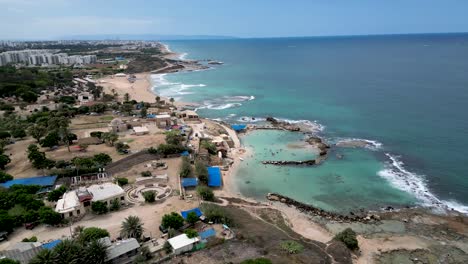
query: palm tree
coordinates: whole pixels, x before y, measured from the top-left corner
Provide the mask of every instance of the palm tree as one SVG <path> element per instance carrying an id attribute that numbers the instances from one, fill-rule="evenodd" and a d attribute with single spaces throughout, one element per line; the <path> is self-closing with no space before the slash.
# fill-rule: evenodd
<path id="1" fill-rule="evenodd" d="M 67 263 L 71 264 L 80 263 L 81 256 L 82 252 L 82 247 L 77 241 L 73 240 L 72 240 L 67 239 L 63 240 L 55 246 L 53 250 L 60 260 L 60 263 Z"/>
<path id="2" fill-rule="evenodd" d="M 107 255 L 107 250 L 106 252 L 107 246 L 99 240 L 95 240 L 91 242 L 85 247 L 85 254 L 83 263 L 92 263 L 101 264 L 105 262 Z"/>
<path id="3" fill-rule="evenodd" d="M 57 254 L 53 251 L 48 249 L 44 249 L 40 251 L 39 252 L 33 259 L 31 259 L 29 263 L 32 264 L 53 264 L 58 263 L 59 258 Z"/>
<path id="4" fill-rule="evenodd" d="M 139 217 L 135 216 L 129 216 L 122 222 L 120 235 L 125 238 L 135 238 L 139 241 L 144 231 L 143 225 Z"/>
<path id="5" fill-rule="evenodd" d="M 174 98 L 170 98 L 170 102 L 171 102 L 173 106 L 175 101 Z"/>
<path id="6" fill-rule="evenodd" d="M 156 96 L 155 98 L 156 102 L 156 103 L 160 104 L 159 103 L 161 99 L 160 96 Z"/>

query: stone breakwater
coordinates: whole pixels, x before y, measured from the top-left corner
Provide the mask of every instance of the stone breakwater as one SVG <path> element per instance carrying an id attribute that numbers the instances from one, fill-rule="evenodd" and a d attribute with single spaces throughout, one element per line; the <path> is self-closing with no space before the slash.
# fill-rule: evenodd
<path id="1" fill-rule="evenodd" d="M 268 193 L 266 197 L 268 200 L 273 201 L 280 202 L 289 206 L 293 206 L 297 209 L 302 212 L 321 217 L 327 220 L 329 220 L 348 223 L 353 222 L 369 223 L 380 222 L 380 216 L 373 214 L 367 214 L 357 215 L 351 212 L 350 216 L 329 212 L 315 207 L 310 205 L 299 202 L 293 199 L 283 195 L 275 193 Z"/>
<path id="2" fill-rule="evenodd" d="M 286 165 L 302 165 L 311 166 L 316 164 L 316 160 L 308 160 L 304 161 L 262 161 L 262 164 L 269 165 L 285 166 Z"/>
<path id="3" fill-rule="evenodd" d="M 267 116 L 266 121 L 270 122 L 273 126 L 281 129 L 290 131 L 297 132 L 301 131 L 301 129 L 299 126 L 291 124 L 287 122 L 279 121 L 276 119 L 272 117 L 268 117 Z"/>
<path id="4" fill-rule="evenodd" d="M 306 141 L 306 142 L 320 150 L 319 155 L 321 156 L 325 156 L 327 155 L 330 148 L 330 146 L 324 143 L 321 138 L 314 136 L 310 136 Z"/>

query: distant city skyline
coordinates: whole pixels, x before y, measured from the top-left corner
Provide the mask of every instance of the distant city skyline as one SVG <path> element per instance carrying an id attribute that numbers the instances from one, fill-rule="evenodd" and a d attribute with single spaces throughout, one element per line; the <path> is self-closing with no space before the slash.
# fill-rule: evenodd
<path id="1" fill-rule="evenodd" d="M 349 1 L 319 0 L 310 1 L 302 0 L 283 1 L 279 0 L 264 0 L 250 1 L 244 0 L 230 1 L 208 0 L 193 1 L 171 0 L 148 1 L 136 0 L 95 1 L 85 0 L 0 0 L 3 11 L 0 17 L 0 39 L 21 40 L 38 40 L 61 39 L 79 35 L 182 35 L 230 36 L 247 38 L 256 37 L 338 36 L 343 35 L 373 35 L 427 33 L 449 33 L 468 32 L 468 20 L 466 16 L 468 1 L 454 0 L 436 0 L 432 1 L 420 0 L 408 1 L 404 0 L 384 1 L 363 0 Z"/>

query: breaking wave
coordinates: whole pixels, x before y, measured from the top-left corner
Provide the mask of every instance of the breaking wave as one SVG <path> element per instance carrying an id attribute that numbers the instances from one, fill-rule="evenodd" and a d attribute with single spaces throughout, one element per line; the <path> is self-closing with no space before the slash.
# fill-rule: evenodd
<path id="1" fill-rule="evenodd" d="M 395 187 L 408 193 L 413 194 L 416 198 L 420 200 L 423 206 L 436 208 L 438 211 L 449 210 L 455 210 L 468 215 L 468 206 L 462 205 L 455 201 L 444 201 L 437 198 L 434 194 L 430 192 L 425 179 L 424 176 L 408 171 L 404 166 L 404 163 L 399 158 L 388 153 L 384 154 L 391 160 L 385 164 L 385 168 L 377 173 L 380 176 L 387 180 Z"/>
<path id="2" fill-rule="evenodd" d="M 241 106 L 242 106 L 242 102 L 251 101 L 255 99 L 255 96 L 224 96 L 216 99 L 208 100 L 204 101 L 202 106 L 199 107 L 195 110 L 204 109 L 217 110 L 221 110 L 233 108 L 237 108 Z"/>
<path id="3" fill-rule="evenodd" d="M 187 90 L 192 88 L 199 87 L 205 87 L 205 84 L 185 84 L 178 82 L 170 82 L 164 77 L 168 74 L 153 74 L 151 77 L 154 85 L 153 90 L 157 90 L 160 95 L 167 97 L 175 97 L 179 98 L 184 95 L 193 94 L 193 92 Z"/>
<path id="4" fill-rule="evenodd" d="M 341 143 L 345 144 L 347 143 L 351 144 L 354 143 L 358 143 L 356 144 L 362 143 L 363 147 L 364 147 L 371 150 L 378 150 L 382 149 L 383 145 L 382 143 L 375 140 L 364 139 L 358 138 L 339 138 L 333 141 L 335 141 L 335 144 L 339 145 Z"/>

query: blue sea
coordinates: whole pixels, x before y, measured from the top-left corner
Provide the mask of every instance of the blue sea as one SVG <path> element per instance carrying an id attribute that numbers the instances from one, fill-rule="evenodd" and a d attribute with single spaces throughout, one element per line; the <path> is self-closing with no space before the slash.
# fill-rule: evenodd
<path id="1" fill-rule="evenodd" d="M 368 148 L 333 148 L 328 158 L 323 164 L 313 167 L 276 167 L 262 165 L 261 160 L 282 158 L 295 159 L 315 158 L 316 153 L 295 146 L 304 139 L 302 134 L 276 131 L 260 131 L 251 133 L 241 138 L 244 145 L 253 150 L 253 155 L 246 158 L 235 175 L 236 186 L 243 195 L 263 200 L 267 192 L 277 192 L 324 209 L 341 212 L 358 209 L 377 209 L 387 206 L 425 206 L 458 210 L 468 214 L 468 34 L 438 34 L 434 35 L 411 35 L 253 39 L 178 41 L 166 42 L 171 50 L 182 53 L 186 59 L 212 59 L 224 62 L 223 66 L 213 65 L 209 70 L 153 76 L 155 92 L 187 102 L 196 102 L 201 105 L 197 110 L 202 116 L 234 123 L 247 123 L 260 122 L 268 116 L 320 127 L 318 134 L 331 143 L 352 139 L 368 140 L 371 144 Z"/>

